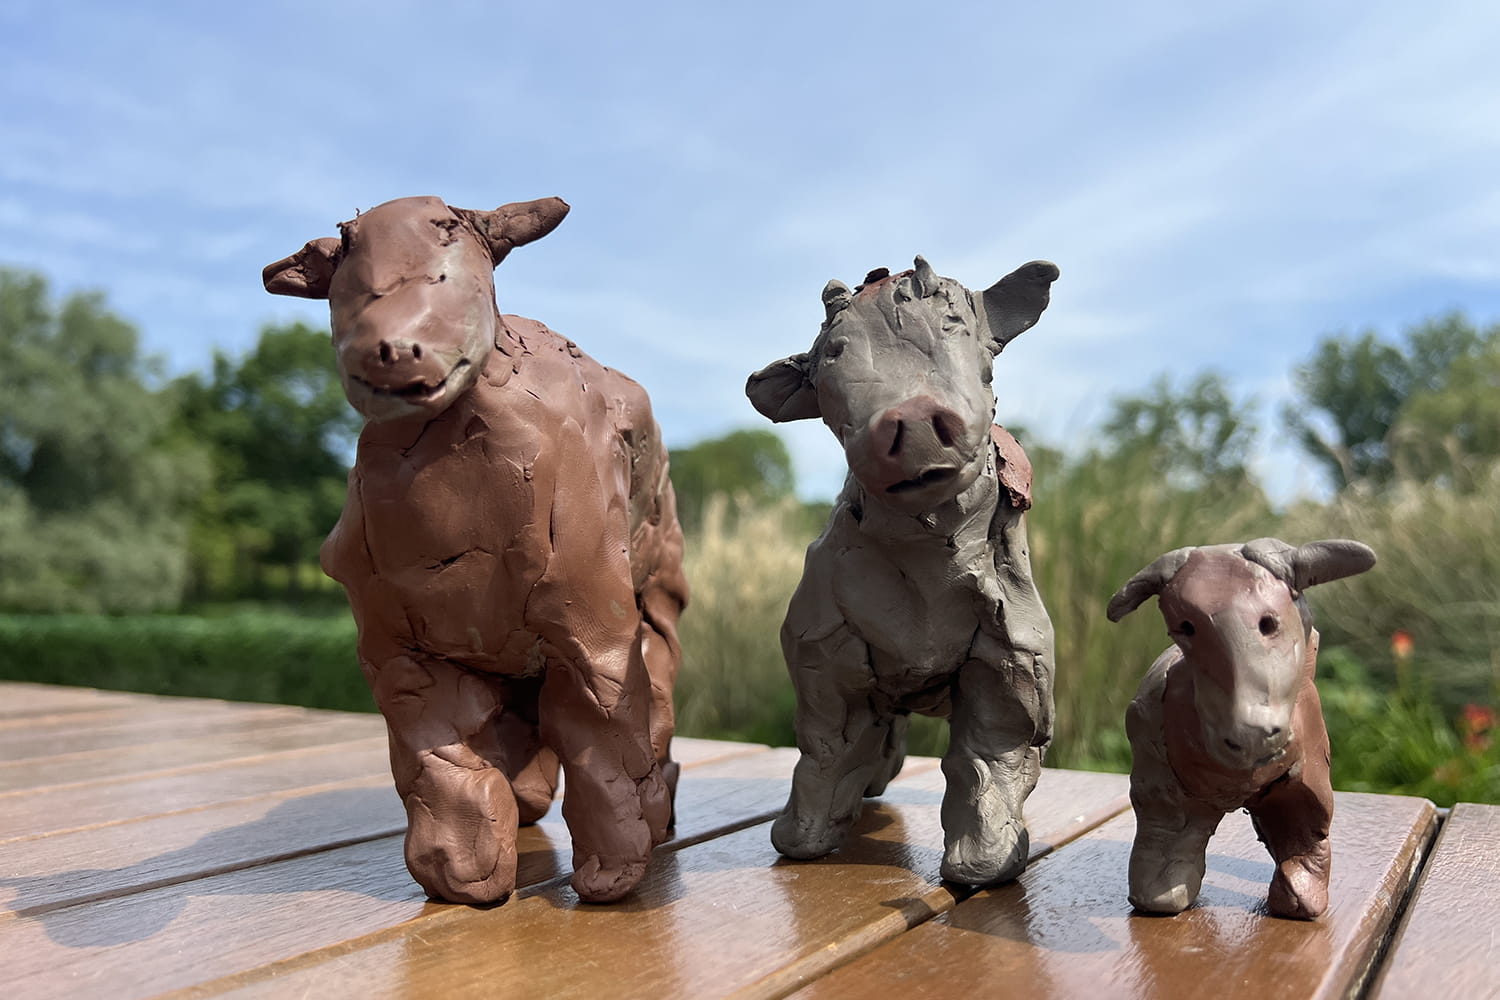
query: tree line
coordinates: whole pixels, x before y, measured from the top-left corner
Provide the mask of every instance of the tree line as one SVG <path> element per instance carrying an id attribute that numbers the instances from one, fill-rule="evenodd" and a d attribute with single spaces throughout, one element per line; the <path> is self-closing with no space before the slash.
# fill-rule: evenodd
<path id="1" fill-rule="evenodd" d="M 54 298 L 43 275 L 0 268 L 0 512 L 0 612 L 137 612 L 235 600 L 340 598 L 317 570 L 317 548 L 340 512 L 359 419 L 342 397 L 326 332 L 301 324 L 266 326 L 253 349 L 239 358 L 216 352 L 210 370 L 169 379 L 141 350 L 138 332 L 93 292 Z M 1419 323 L 1392 340 L 1374 331 L 1326 336 L 1292 375 L 1295 399 L 1281 416 L 1286 429 L 1337 490 L 1389 490 L 1403 482 L 1430 482 L 1461 493 L 1479 488 L 1476 470 L 1500 455 L 1500 323 L 1480 328 L 1458 313 Z M 1041 478 L 1050 468 L 1144 460 L 1176 487 L 1210 492 L 1260 490 L 1248 466 L 1257 436 L 1254 401 L 1237 397 L 1224 376 L 1206 372 L 1179 383 L 1162 376 L 1140 393 L 1115 399 L 1088 453 L 1070 458 L 1025 439 Z M 695 532 L 711 495 L 730 493 L 760 504 L 793 495 L 795 484 L 787 448 L 770 429 L 740 430 L 672 453 L 673 478 L 685 527 Z"/>

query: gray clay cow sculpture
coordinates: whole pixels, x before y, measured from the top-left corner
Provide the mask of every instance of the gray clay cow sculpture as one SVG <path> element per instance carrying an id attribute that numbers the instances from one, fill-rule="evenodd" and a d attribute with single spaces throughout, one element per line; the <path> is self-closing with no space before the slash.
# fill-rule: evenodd
<path id="1" fill-rule="evenodd" d="M 1318 638 L 1304 594 L 1307 587 L 1361 573 L 1375 565 L 1375 552 L 1357 541 L 1329 540 L 1295 546 L 1267 537 L 1249 543 L 1181 548 L 1161 556 L 1126 583 L 1109 601 L 1107 616 L 1115 622 L 1155 594 L 1173 644 L 1151 666 L 1127 712 L 1127 731 L 1132 747 L 1131 798 L 1138 824 L 1129 865 L 1129 901 L 1142 912 L 1176 914 L 1194 903 L 1201 889 L 1207 844 L 1224 814 L 1245 807 L 1276 865 L 1266 903 L 1271 914 L 1311 920 L 1327 908 L 1333 795 L 1330 783 L 1330 746 L 1314 681 Z"/>
<path id="2" fill-rule="evenodd" d="M 411 874 L 431 896 L 476 904 L 501 901 L 515 888 L 517 825 L 537 821 L 551 804 L 560 765 L 566 778 L 563 812 L 574 842 L 574 887 L 585 901 L 615 900 L 635 886 L 670 824 L 676 769 L 668 754 L 673 725 L 671 692 L 681 654 L 675 626 L 688 594 L 681 570 L 682 540 L 662 441 L 644 390 L 539 323 L 496 310 L 493 270 L 511 250 L 550 233 L 568 211 L 556 197 L 473 212 L 425 196 L 387 202 L 341 225 L 341 239 L 320 239 L 264 270 L 265 285 L 273 293 L 329 300 L 338 368 L 350 403 L 366 418 L 342 516 L 322 548 L 323 569 L 345 586 L 357 624 L 360 663 L 388 726 L 393 776 L 410 818 L 404 854 Z"/>
<path id="3" fill-rule="evenodd" d="M 914 269 L 894 276 L 879 268 L 853 291 L 834 280 L 822 292 L 826 317 L 810 351 L 778 361 L 750 377 L 746 392 L 758 411 L 776 422 L 821 417 L 843 445 L 850 472 L 825 531 L 807 550 L 803 577 L 791 600 L 780 638 L 797 698 L 795 726 L 801 754 L 787 808 L 771 829 L 774 847 L 789 858 L 815 858 L 840 847 L 865 797 L 879 795 L 903 763 L 908 714 L 915 712 L 951 718 L 951 744 L 943 762 L 944 878 L 974 886 L 1004 881 L 1025 868 L 1029 845 L 1021 807 L 1035 784 L 1052 731 L 1053 633 L 1031 575 L 1023 515 L 1030 505 L 1031 469 L 1018 443 L 994 423 L 993 358 L 1043 313 L 1058 269 L 1048 262 L 1030 262 L 978 295 L 917 259 Z"/>

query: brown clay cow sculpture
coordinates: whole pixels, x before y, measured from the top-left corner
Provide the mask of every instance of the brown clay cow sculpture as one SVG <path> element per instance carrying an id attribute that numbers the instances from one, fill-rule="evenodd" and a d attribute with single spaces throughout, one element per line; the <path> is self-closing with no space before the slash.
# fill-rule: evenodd
<path id="1" fill-rule="evenodd" d="M 410 818 L 404 853 L 411 875 L 434 898 L 482 904 L 504 900 L 515 886 L 517 825 L 536 821 L 550 806 L 561 766 L 566 779 L 563 812 L 574 842 L 574 888 L 585 901 L 615 900 L 635 886 L 670 823 L 676 767 L 670 760 L 673 684 L 680 656 L 675 625 L 688 595 L 681 569 L 682 541 L 664 448 L 644 390 L 538 322 L 496 312 L 493 269 L 514 248 L 549 234 L 569 209 L 556 197 L 472 212 L 424 196 L 387 202 L 341 225 L 341 239 L 320 239 L 264 270 L 265 286 L 273 293 L 329 300 L 337 365 L 350 403 L 366 418 L 342 516 L 321 549 L 323 570 L 345 586 L 357 624 L 360 664 L 387 723 L 393 776 Z"/>
<path id="2" fill-rule="evenodd" d="M 1012 878 L 1025 867 L 1029 845 L 1021 807 L 1035 784 L 1052 731 L 1053 634 L 1030 571 L 1023 513 L 1030 507 L 1031 470 L 1022 449 L 1008 433 L 994 425 L 993 362 L 1008 342 L 1033 325 L 1047 305 L 1057 267 L 1042 261 L 1025 265 L 979 295 L 939 275 L 919 256 L 914 269 L 894 276 L 879 268 L 853 291 L 834 280 L 822 292 L 826 318 L 810 351 L 778 361 L 750 377 L 746 392 L 757 409 L 775 422 L 821 417 L 842 444 L 850 471 L 824 534 L 811 544 L 782 629 L 782 645 L 797 698 L 795 725 L 801 755 L 787 807 L 772 827 L 772 843 L 781 854 L 800 860 L 824 855 L 841 845 L 866 796 L 879 795 L 902 765 L 909 712 L 951 718 L 951 743 L 942 765 L 947 785 L 941 813 L 945 836 L 943 877 L 975 886 Z"/>
<path id="3" fill-rule="evenodd" d="M 1155 594 L 1174 644 L 1153 663 L 1127 713 L 1127 732 L 1134 752 L 1130 793 L 1138 824 L 1129 865 L 1129 901 L 1140 911 L 1168 914 L 1179 913 L 1196 901 L 1204 874 L 1206 845 L 1224 814 L 1245 807 L 1276 865 L 1266 905 L 1278 917 L 1315 918 L 1327 908 L 1333 795 L 1330 783 L 1330 749 L 1314 679 L 1318 639 L 1304 595 L 1307 587 L 1364 572 L 1375 564 L 1374 551 L 1356 541 L 1330 540 L 1295 546 L 1267 537 L 1248 543 L 1181 548 L 1163 555 L 1132 578 L 1111 599 L 1106 614 L 1115 622 Z"/>

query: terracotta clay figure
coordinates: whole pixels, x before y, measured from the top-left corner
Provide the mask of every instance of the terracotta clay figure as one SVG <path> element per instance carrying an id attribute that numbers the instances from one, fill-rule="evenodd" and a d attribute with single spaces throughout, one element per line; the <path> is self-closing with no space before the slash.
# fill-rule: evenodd
<path id="1" fill-rule="evenodd" d="M 912 712 L 951 718 L 951 744 L 942 764 L 947 783 L 941 814 L 945 835 L 943 877 L 975 886 L 1012 878 L 1023 869 L 1029 852 L 1021 805 L 1036 783 L 1052 730 L 1053 631 L 1031 577 L 1023 514 L 1030 507 L 1031 467 L 1016 440 L 993 423 L 992 366 L 997 353 L 1040 318 L 1059 270 L 1049 262 L 1028 263 L 979 295 L 938 274 L 919 256 L 913 269 L 895 276 L 880 268 L 853 291 L 834 280 L 822 292 L 827 317 L 810 351 L 776 362 L 750 377 L 746 392 L 757 409 L 775 422 L 821 417 L 844 447 L 850 471 L 824 534 L 812 543 L 782 630 L 782 645 L 797 698 L 796 729 L 801 755 L 787 808 L 771 829 L 776 850 L 792 858 L 815 858 L 838 848 L 861 809 L 863 796 L 879 795 L 903 763 L 907 716 Z"/>
<path id="2" fill-rule="evenodd" d="M 1129 866 L 1129 900 L 1140 911 L 1175 914 L 1196 901 L 1205 869 L 1206 845 L 1224 814 L 1245 807 L 1277 866 L 1268 893 L 1268 909 L 1277 916 L 1311 919 L 1326 909 L 1333 801 L 1329 775 L 1330 749 L 1314 679 L 1318 637 L 1303 593 L 1308 587 L 1367 571 L 1376 563 L 1374 551 L 1356 541 L 1330 540 L 1295 546 L 1266 537 L 1249 543 L 1181 548 L 1166 554 L 1138 573 L 1112 597 L 1106 614 L 1115 622 L 1155 594 L 1174 644 L 1153 663 L 1127 713 L 1127 729 L 1133 752 L 1131 795 L 1138 825 Z"/>
<path id="3" fill-rule="evenodd" d="M 669 826 L 676 772 L 668 754 L 673 725 L 671 693 L 680 655 L 675 625 L 688 595 L 681 569 L 682 541 L 664 448 L 644 390 L 538 322 L 496 311 L 492 270 L 512 249 L 550 233 L 569 209 L 556 197 L 473 212 L 422 196 L 391 201 L 340 225 L 341 239 L 319 239 L 264 270 L 270 292 L 329 300 L 338 368 L 350 403 L 366 418 L 342 516 L 321 549 L 323 570 L 345 586 L 358 627 L 360 663 L 388 725 L 393 776 L 407 809 L 406 861 L 412 876 L 435 898 L 476 903 L 502 901 L 515 886 L 517 824 L 535 822 L 550 807 L 560 763 L 566 779 L 563 812 L 575 845 L 573 885 L 585 901 L 615 900 L 635 886 Z"/>

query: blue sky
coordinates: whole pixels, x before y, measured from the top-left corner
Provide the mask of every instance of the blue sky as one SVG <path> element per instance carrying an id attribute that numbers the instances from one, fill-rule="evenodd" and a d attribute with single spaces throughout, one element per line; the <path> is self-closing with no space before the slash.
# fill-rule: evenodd
<path id="1" fill-rule="evenodd" d="M 1279 496 L 1317 488 L 1318 477 L 1282 440 L 1273 416 L 1290 393 L 1289 373 L 1326 333 L 1370 327 L 1386 332 L 1455 307 L 1486 323 L 1500 312 L 1500 4 L 1329 2 L 860 4 L 340 3 L 0 2 L 0 263 L 43 271 L 60 291 L 99 288 L 173 373 L 206 367 L 214 351 L 244 352 L 265 322 L 326 320 L 326 306 L 267 296 L 259 270 L 374 203 L 422 193 L 474 208 L 556 194 L 574 207 L 555 234 L 510 256 L 497 274 L 501 309 L 539 318 L 647 386 L 672 445 L 762 422 L 742 395 L 747 373 L 810 344 L 821 316 L 819 291 L 831 276 L 853 283 L 875 266 L 908 267 L 914 254 L 977 289 L 1031 258 L 1053 259 L 1063 270 L 1043 322 L 1009 347 L 996 366 L 1000 417 L 1060 445 L 1081 446 L 1112 395 L 1142 391 L 1155 374 L 1220 370 L 1261 403 L 1267 431 L 1258 464 Z M 831 495 L 843 475 L 838 448 L 821 424 L 786 428 L 805 493 Z"/>

